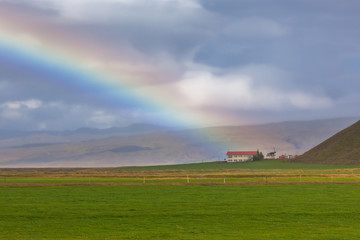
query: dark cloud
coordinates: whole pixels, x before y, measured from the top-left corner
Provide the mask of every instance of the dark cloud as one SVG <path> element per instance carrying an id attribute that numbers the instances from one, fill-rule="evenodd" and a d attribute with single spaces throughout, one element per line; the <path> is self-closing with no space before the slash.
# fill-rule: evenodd
<path id="1" fill-rule="evenodd" d="M 0 2 L 0 6 L 10 9 L 16 10 L 17 9 L 21 9 L 22 11 L 35 16 L 40 17 L 58 16 L 60 12 L 56 8 L 54 4 L 49 3 L 45 5 L 40 5 L 36 4 L 35 5 L 33 1 L 21 0 L 1 0 Z"/>
<path id="2" fill-rule="evenodd" d="M 354 81 L 344 73 L 354 72 L 348 60 L 354 54 L 359 56 L 359 48 L 356 43 L 360 41 L 360 33 L 355 29 L 360 17 L 357 13 L 360 8 L 360 4 L 354 1 L 349 4 L 337 1 L 221 1 L 202 1 L 203 6 L 208 10 L 226 16 L 234 17 L 234 22 L 258 17 L 275 23 L 284 28 L 284 34 L 271 38 L 259 35 L 250 37 L 246 34 L 236 34 L 236 30 L 247 31 L 243 28 L 233 28 L 233 36 L 220 33 L 217 37 L 206 42 L 198 51 L 195 59 L 200 62 L 214 66 L 229 67 L 251 64 L 272 64 L 292 74 L 294 86 L 301 88 L 311 87 L 315 89 L 320 89 L 329 96 L 338 97 L 341 92 L 343 97 L 349 92 L 353 92 L 349 86 L 354 86 Z M 249 23 L 248 30 L 259 28 L 259 25 Z M 264 29 L 259 29 L 264 33 Z"/>
<path id="3" fill-rule="evenodd" d="M 264 0 L 256 1 L 250 0 L 154 1 L 151 5 L 146 1 L 45 1 L 1 1 L 0 5 L 40 19 L 49 26 L 71 33 L 76 33 L 80 39 L 89 39 L 111 52 L 111 59 L 107 59 L 108 53 L 104 54 L 103 65 L 108 65 L 118 58 L 129 58 L 135 56 L 150 65 L 149 75 L 159 71 L 158 77 L 149 77 L 148 85 L 176 84 L 171 90 L 182 92 L 175 86 L 186 86 L 187 91 L 180 100 L 191 105 L 191 99 L 198 93 L 194 90 L 194 83 L 201 87 L 204 98 L 209 99 L 217 89 L 226 89 L 243 84 L 250 89 L 249 95 L 256 94 L 256 89 L 260 89 L 264 95 L 260 98 L 247 97 L 248 103 L 232 103 L 242 97 L 226 97 L 227 104 L 216 103 L 217 108 L 223 108 L 235 115 L 261 116 L 267 120 L 287 120 L 291 118 L 313 118 L 352 115 L 356 110 L 354 103 L 359 103 L 358 90 L 359 86 L 360 33 L 358 29 L 360 2 L 354 1 L 343 2 L 335 0 L 296 1 Z M 100 127 L 125 124 L 135 121 L 150 121 L 156 118 L 154 113 L 139 104 L 133 104 L 125 97 L 110 98 L 115 95 L 120 96 L 126 93 L 94 86 L 86 86 L 68 80 L 68 76 L 54 73 L 62 70 L 40 67 L 37 72 L 32 62 L 12 62 L 8 55 L 0 52 L 0 104 L 36 99 L 42 102 L 41 107 L 34 109 L 24 108 L 18 111 L 1 108 L 4 117 L 0 123 L 0 128 L 19 126 L 33 128 L 44 127 L 58 129 L 79 127 L 83 125 Z M 220 86 L 215 90 L 203 83 L 201 77 Z M 200 107 L 211 107 L 212 101 L 205 102 L 202 98 Z M 312 101 L 320 106 L 315 109 L 307 102 L 302 105 L 301 101 Z M 186 78 L 195 72 L 198 79 Z M 276 105 L 276 109 L 269 108 L 269 103 Z M 129 64 L 136 69 L 136 61 Z M 285 103 L 292 100 L 292 104 Z M 74 78 L 82 76 L 69 76 Z"/>

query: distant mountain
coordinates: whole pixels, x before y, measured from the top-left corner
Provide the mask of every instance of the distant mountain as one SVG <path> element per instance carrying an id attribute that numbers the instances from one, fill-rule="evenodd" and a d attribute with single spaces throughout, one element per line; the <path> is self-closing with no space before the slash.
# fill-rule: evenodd
<path id="1" fill-rule="evenodd" d="M 4 148 L 0 149 L 0 167 L 94 167 L 117 166 L 140 165 L 169 164 L 185 162 L 199 162 L 209 160 L 219 160 L 214 156 L 220 152 L 216 146 L 211 146 L 211 143 L 205 143 L 201 142 L 197 139 L 193 139 L 185 136 L 183 132 L 161 132 L 159 131 L 136 135 L 126 136 L 114 136 L 101 139 L 72 143 L 65 143 L 53 145 L 28 147 L 30 145 L 14 148 Z"/>
<path id="2" fill-rule="evenodd" d="M 66 136 L 79 134 L 96 135 L 129 135 L 134 134 L 145 133 L 155 131 L 165 130 L 169 129 L 169 128 L 161 126 L 149 124 L 141 123 L 136 123 L 126 127 L 114 127 L 105 129 L 85 128 L 80 128 L 76 130 L 72 131 L 60 132 L 61 135 Z"/>
<path id="3" fill-rule="evenodd" d="M 357 121 L 358 118 L 337 118 L 333 119 L 329 119 L 305 121 L 292 121 L 259 125 L 247 126 L 221 127 L 213 128 L 212 130 L 216 136 L 220 137 L 226 144 L 226 150 L 254 150 L 259 149 L 265 154 L 272 151 L 275 147 L 278 156 L 282 154 L 302 154 L 344 128 Z"/>
<path id="4" fill-rule="evenodd" d="M 15 138 L 24 137 L 32 135 L 32 132 L 24 131 L 12 130 L 0 129 L 0 141 L 4 139 Z"/>
<path id="5" fill-rule="evenodd" d="M 126 136 L 138 134 L 142 134 L 151 132 L 156 131 L 163 131 L 168 130 L 171 128 L 156 125 L 139 123 L 136 123 L 129 126 L 123 127 L 114 127 L 105 129 L 87 128 L 80 128 L 75 130 L 67 131 L 20 131 L 4 130 L 0 130 L 0 148 L 9 147 L 13 147 L 30 146 L 33 144 L 59 144 L 85 141 L 89 140 L 105 138 L 111 136 L 116 136 L 121 135 Z"/>
<path id="6" fill-rule="evenodd" d="M 308 151 L 299 158 L 293 161 L 299 162 L 308 163 L 336 164 L 341 164 L 360 165 L 360 121 L 357 121 L 356 123 L 345 129 L 341 131 L 315 147 Z"/>
<path id="7" fill-rule="evenodd" d="M 169 164 L 224 160 L 226 151 L 231 150 L 260 150 L 265 154 L 276 148 L 278 154 L 302 154 L 347 126 L 355 122 L 357 118 L 343 118 L 341 119 L 333 119 L 310 121 L 287 122 L 248 126 L 216 127 L 176 131 L 153 125 L 133 125 L 125 128 L 95 129 L 82 128 L 74 131 L 62 132 L 33 132 L 29 135 L 24 136 L 18 135 L 12 138 L 0 139 L 0 167 L 102 167 L 140 165 Z"/>

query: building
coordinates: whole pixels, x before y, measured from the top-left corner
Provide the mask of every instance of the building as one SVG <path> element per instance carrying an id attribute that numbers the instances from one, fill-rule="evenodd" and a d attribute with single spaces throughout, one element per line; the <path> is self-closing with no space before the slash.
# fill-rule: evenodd
<path id="1" fill-rule="evenodd" d="M 231 151 L 227 152 L 227 162 L 243 162 L 252 161 L 254 155 L 257 155 L 257 151 Z"/>
<path id="2" fill-rule="evenodd" d="M 279 155 L 279 159 L 295 159 L 299 157 L 299 155 L 284 155 L 284 154 L 280 156 Z"/>

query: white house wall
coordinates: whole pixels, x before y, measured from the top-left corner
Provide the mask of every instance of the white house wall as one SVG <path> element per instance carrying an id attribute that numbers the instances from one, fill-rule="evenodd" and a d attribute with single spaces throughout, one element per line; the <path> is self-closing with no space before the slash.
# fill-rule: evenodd
<path id="1" fill-rule="evenodd" d="M 232 157 L 227 156 L 229 157 L 227 157 L 227 162 L 241 162 L 252 161 L 252 157 L 254 156 L 251 155 L 232 155 Z"/>

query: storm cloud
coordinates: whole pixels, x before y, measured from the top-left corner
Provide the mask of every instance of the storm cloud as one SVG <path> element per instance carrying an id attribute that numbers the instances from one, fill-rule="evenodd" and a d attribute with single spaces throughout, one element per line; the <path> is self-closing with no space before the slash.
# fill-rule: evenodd
<path id="1" fill-rule="evenodd" d="M 357 116 L 360 102 L 359 88 L 360 36 L 357 25 L 360 20 L 360 3 L 353 1 L 344 2 L 332 0 L 296 1 L 205 0 L 158 0 L 154 1 L 136 0 L 91 0 L 65 1 L 45 0 L 11 1 L 2 0 L 0 4 L 0 11 L 7 13 L 18 22 L 31 19 L 39 29 L 13 29 L 7 21 L 0 26 L 0 30 L 36 49 L 51 44 L 51 40 L 56 40 L 56 46 L 66 52 L 66 45 L 83 47 L 91 57 L 85 67 L 91 69 L 104 68 L 131 80 L 134 84 L 129 88 L 140 95 L 145 95 L 149 92 L 161 93 L 162 98 L 158 101 L 167 102 L 181 111 L 202 113 L 204 126 L 213 125 L 241 124 L 351 116 Z M 128 125 L 134 122 L 157 122 L 169 113 L 158 109 L 154 110 L 119 102 L 114 103 L 107 98 L 109 89 L 90 90 L 72 83 L 60 84 L 64 76 L 55 76 L 50 68 L 48 72 L 34 71 L 34 67 L 18 61 L 4 51 L 0 51 L 0 128 L 28 129 L 72 129 L 85 126 L 99 128 Z M 56 36 L 43 33 L 50 28 Z"/>

